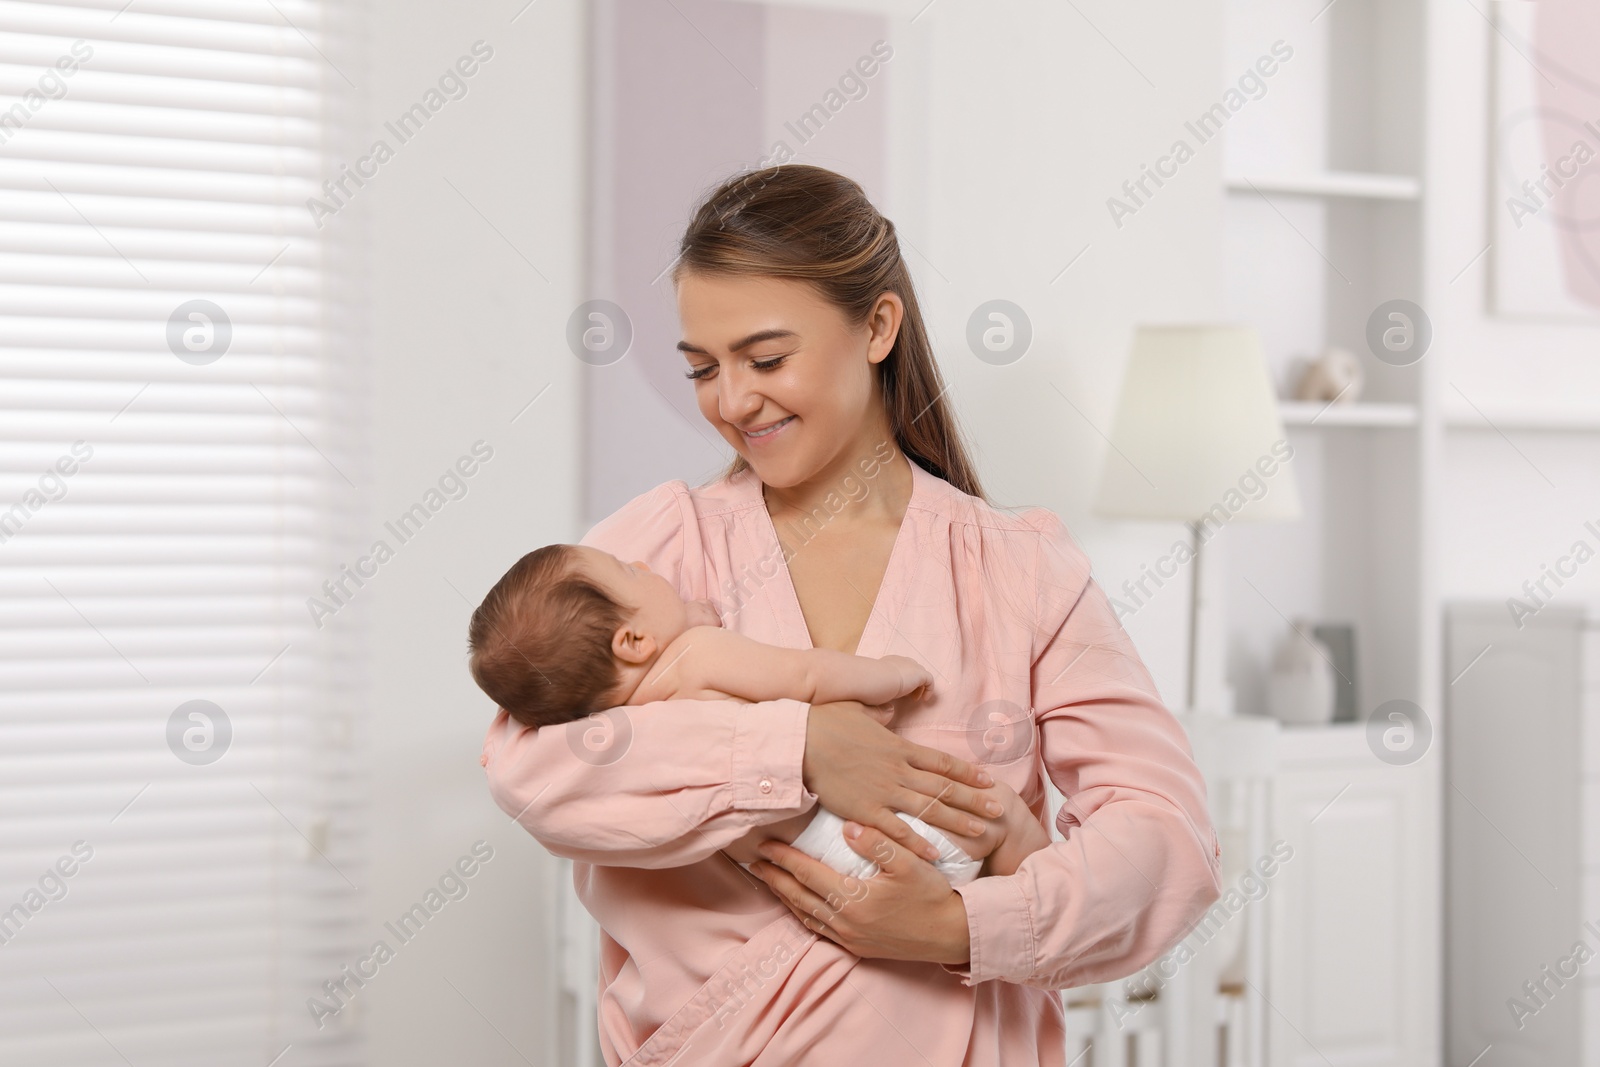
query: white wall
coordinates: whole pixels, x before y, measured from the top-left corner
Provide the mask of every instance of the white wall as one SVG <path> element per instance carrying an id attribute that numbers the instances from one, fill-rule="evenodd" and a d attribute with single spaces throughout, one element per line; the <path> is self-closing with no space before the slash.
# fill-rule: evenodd
<path id="1" fill-rule="evenodd" d="M 1113 589 L 1184 536 L 1182 524 L 1114 523 L 1089 514 L 1133 326 L 1140 322 L 1211 320 L 1220 314 L 1221 141 L 1211 142 L 1119 230 L 1105 202 L 1184 134 L 1183 123 L 1216 101 L 1222 85 L 1222 28 L 1219 2 L 1150 4 L 1011 2 L 1003 4 L 937 3 L 916 23 L 929 36 L 926 205 L 898 221 L 919 253 L 910 257 L 958 415 L 977 451 L 986 490 L 1002 506 L 1042 505 L 1058 512 L 1089 554 L 1101 584 Z M 1124 622 L 1169 704 L 1181 705 L 1185 675 L 1187 584 L 1174 581 Z M 1009 367 L 983 364 L 966 347 L 966 322 L 978 304 L 997 297 L 1020 305 L 1033 322 L 1031 350 Z"/>
<path id="2" fill-rule="evenodd" d="M 463 899 L 447 905 L 357 998 L 368 1036 L 370 1062 L 392 1067 L 442 1063 L 515 1064 L 548 1062 L 550 862 L 535 841 L 493 806 L 477 759 L 493 705 L 475 689 L 464 667 L 466 624 L 472 607 L 515 557 L 545 542 L 576 539 L 577 367 L 562 338 L 566 318 L 579 299 L 581 210 L 583 10 L 571 0 L 542 0 L 511 21 L 526 0 L 467 6 L 406 2 L 373 10 L 369 125 L 375 138 L 481 38 L 495 51 L 470 80 L 467 96 L 447 102 L 361 193 L 372 213 L 372 339 L 376 485 L 365 487 L 374 538 L 480 438 L 494 448 L 493 458 L 470 479 L 468 495 L 443 507 L 350 604 L 371 622 L 372 703 L 368 710 L 372 831 L 365 879 L 373 940 L 481 837 L 496 850 Z M 548 391 L 512 423 L 520 408 L 548 385 Z"/>

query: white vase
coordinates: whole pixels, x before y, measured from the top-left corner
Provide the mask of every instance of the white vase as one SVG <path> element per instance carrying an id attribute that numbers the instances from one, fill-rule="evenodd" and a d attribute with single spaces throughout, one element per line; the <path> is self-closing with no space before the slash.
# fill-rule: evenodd
<path id="1" fill-rule="evenodd" d="M 1267 704 L 1270 715 L 1286 724 L 1305 725 L 1323 724 L 1331 721 L 1335 708 L 1334 671 L 1331 650 L 1311 634 L 1312 622 L 1296 617 L 1293 629 L 1285 635 L 1276 652 L 1267 688 Z"/>

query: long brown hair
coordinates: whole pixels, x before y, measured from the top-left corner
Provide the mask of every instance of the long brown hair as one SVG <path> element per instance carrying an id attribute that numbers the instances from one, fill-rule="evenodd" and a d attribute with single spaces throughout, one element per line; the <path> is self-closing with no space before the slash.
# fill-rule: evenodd
<path id="1" fill-rule="evenodd" d="M 697 208 L 683 236 L 673 274 L 675 282 L 685 271 L 713 275 L 757 275 L 795 279 L 810 283 L 854 325 L 864 324 L 880 295 L 893 291 L 904 304 L 903 318 L 891 353 L 877 365 L 880 387 L 897 444 L 913 462 L 962 491 L 987 501 L 945 393 L 908 270 L 899 249 L 894 224 L 875 209 L 858 182 L 826 169 L 804 164 L 782 164 L 730 178 L 708 195 Z M 723 477 L 733 477 L 749 466 L 742 455 L 736 455 Z"/>

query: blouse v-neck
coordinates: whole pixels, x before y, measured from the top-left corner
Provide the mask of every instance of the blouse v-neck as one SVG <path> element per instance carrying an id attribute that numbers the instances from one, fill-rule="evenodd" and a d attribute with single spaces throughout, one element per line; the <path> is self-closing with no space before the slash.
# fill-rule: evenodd
<path id="1" fill-rule="evenodd" d="M 909 544 L 915 537 L 911 527 L 916 520 L 912 510 L 926 504 L 934 477 L 907 456 L 912 475 L 912 488 L 875 597 L 853 653 L 860 656 L 882 656 L 901 601 L 907 568 L 916 565 Z M 780 541 L 762 492 L 763 484 L 752 468 L 746 467 L 739 475 L 743 491 L 759 512 L 755 525 L 767 541 L 762 550 L 775 553 L 781 564 L 782 586 L 785 594 L 778 599 L 781 626 L 794 647 L 815 648 Z"/>

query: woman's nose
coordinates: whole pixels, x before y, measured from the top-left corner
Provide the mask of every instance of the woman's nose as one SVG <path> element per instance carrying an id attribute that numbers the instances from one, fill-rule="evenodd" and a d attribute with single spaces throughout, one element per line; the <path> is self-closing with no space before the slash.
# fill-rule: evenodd
<path id="1" fill-rule="evenodd" d="M 735 425 L 746 421 L 759 410 L 762 400 L 760 396 L 741 382 L 739 375 L 723 373 L 719 375 L 721 389 L 719 395 L 720 412 L 724 421 Z"/>

